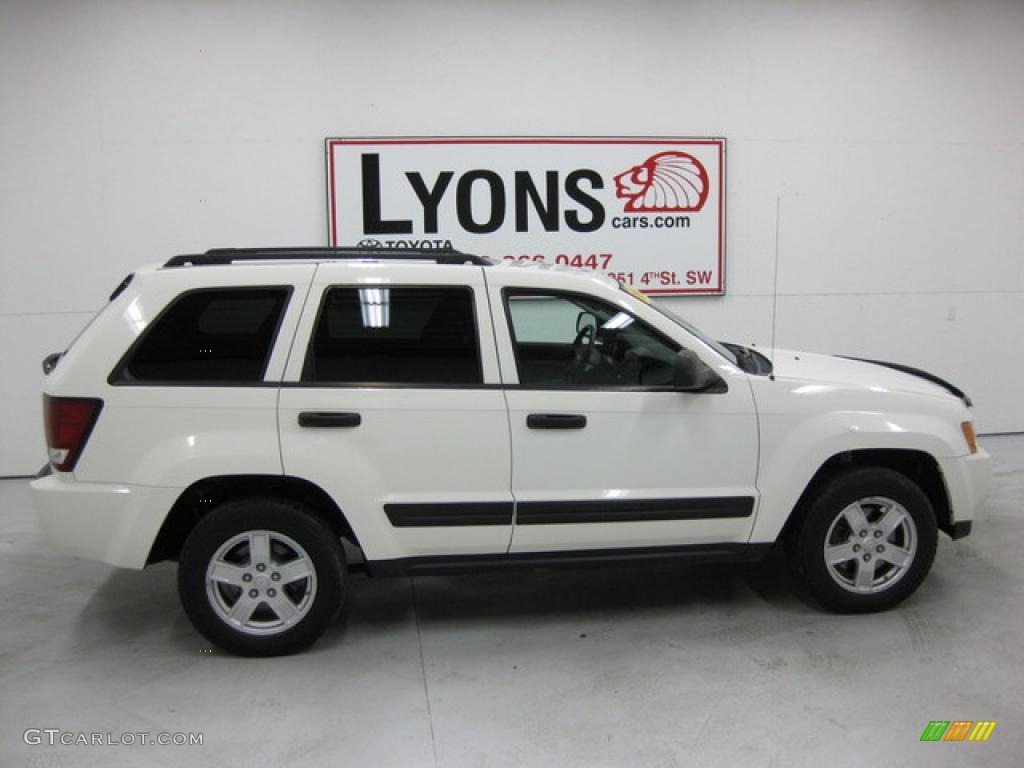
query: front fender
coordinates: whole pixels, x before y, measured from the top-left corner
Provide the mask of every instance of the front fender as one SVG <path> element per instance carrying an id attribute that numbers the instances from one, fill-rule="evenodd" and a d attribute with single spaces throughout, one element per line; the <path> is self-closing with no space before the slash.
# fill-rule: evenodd
<path id="1" fill-rule="evenodd" d="M 909 401 L 918 400 L 912 396 L 898 397 L 890 393 L 885 408 L 817 411 L 813 408 L 762 408 L 759 401 L 760 447 L 757 483 L 761 499 L 750 542 L 775 542 L 803 493 L 821 467 L 832 458 L 845 452 L 864 450 L 905 450 L 925 453 L 937 461 L 967 455 L 968 449 L 959 424 L 968 418 L 962 404 L 952 399 L 931 398 L 930 408 L 911 410 Z M 894 398 L 905 402 L 893 403 Z"/>

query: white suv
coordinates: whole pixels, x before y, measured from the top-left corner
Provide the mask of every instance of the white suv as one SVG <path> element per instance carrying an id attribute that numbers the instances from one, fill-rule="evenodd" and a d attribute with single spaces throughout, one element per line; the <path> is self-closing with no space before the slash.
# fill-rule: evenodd
<path id="1" fill-rule="evenodd" d="M 45 412 L 50 465 L 32 484 L 38 514 L 51 540 L 67 553 L 135 569 L 163 560 L 178 560 L 181 601 L 199 632 L 224 649 L 247 655 L 282 654 L 311 644 L 338 615 L 348 569 L 358 566 L 375 575 L 666 557 L 734 561 L 760 558 L 777 542 L 786 542 L 791 561 L 812 595 L 831 610 L 858 612 L 888 608 L 914 592 L 932 565 L 939 528 L 955 539 L 966 535 L 989 484 L 989 457 L 975 442 L 967 396 L 933 375 L 891 364 L 779 351 L 769 360 L 758 351 L 716 341 L 616 281 L 591 273 L 483 259 L 454 252 L 311 249 L 215 250 L 140 270 L 120 285 L 109 303 L 65 353 L 46 358 Z"/>

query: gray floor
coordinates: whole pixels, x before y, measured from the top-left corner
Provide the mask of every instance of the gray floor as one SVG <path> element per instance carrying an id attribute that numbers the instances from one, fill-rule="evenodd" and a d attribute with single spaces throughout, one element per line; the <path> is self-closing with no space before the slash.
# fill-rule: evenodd
<path id="1" fill-rule="evenodd" d="M 252 661 L 209 652 L 178 606 L 172 565 L 131 573 L 50 553 L 30 511 L 26 481 L 0 480 L 0 596 L 6 613 L 0 627 L 0 766 L 722 766 L 1019 765 L 1024 744 L 1020 685 L 1024 677 L 1024 575 L 1020 555 L 1024 542 L 1024 435 L 985 439 L 995 458 L 994 490 L 969 539 L 954 544 L 943 537 L 933 572 L 919 592 L 899 609 L 879 616 L 843 617 L 821 613 L 794 594 L 778 560 L 752 567 L 664 567 L 406 580 L 352 580 L 346 618 L 310 652 L 297 657 Z M 203 733 L 202 746 L 27 745 L 23 733 L 31 728 L 77 733 Z M 920 743 L 929 720 L 997 720 L 988 743 Z"/>

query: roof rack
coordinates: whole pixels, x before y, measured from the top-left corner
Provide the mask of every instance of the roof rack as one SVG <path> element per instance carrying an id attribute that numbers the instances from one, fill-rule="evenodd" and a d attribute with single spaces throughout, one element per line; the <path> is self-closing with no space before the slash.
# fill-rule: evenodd
<path id="1" fill-rule="evenodd" d="M 311 260 L 413 260 L 432 261 L 438 264 L 469 264 L 489 267 L 493 263 L 482 257 L 449 249 L 411 249 L 343 247 L 269 247 L 265 248 L 224 248 L 212 249 L 202 254 L 185 254 L 172 257 L 163 267 L 227 265 L 236 262 L 248 261 Z"/>

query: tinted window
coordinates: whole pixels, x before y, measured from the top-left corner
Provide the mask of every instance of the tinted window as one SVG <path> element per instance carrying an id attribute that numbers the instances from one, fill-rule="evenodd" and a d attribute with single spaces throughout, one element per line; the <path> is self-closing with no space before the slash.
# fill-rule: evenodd
<path id="1" fill-rule="evenodd" d="M 583 295 L 506 290 L 506 303 L 511 326 L 520 383 L 528 386 L 635 387 L 666 386 L 672 383 L 676 358 L 680 347 L 637 318 L 613 305 Z"/>
<path id="2" fill-rule="evenodd" d="M 288 293 L 286 288 L 256 289 L 238 288 L 195 291 L 182 295 L 158 318 L 132 350 L 113 380 L 124 382 L 253 382 L 262 380 Z"/>
<path id="3" fill-rule="evenodd" d="M 304 368 L 302 380 L 343 383 L 420 384 L 432 385 L 481 383 L 482 377 L 471 289 L 464 287 L 388 287 L 333 287 L 326 292 Z"/>

